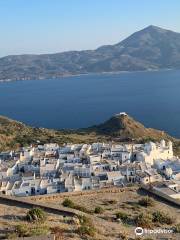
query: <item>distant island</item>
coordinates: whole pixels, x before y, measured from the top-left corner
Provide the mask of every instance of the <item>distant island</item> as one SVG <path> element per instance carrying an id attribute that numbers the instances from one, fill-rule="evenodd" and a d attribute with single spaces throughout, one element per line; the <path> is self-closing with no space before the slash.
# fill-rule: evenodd
<path id="1" fill-rule="evenodd" d="M 101 46 L 95 50 L 73 51 L 52 54 L 30 55 L 32 54 L 17 55 L 13 55 L 0 58 L 0 81 L 27 80 L 47 79 L 58 78 L 64 76 L 95 73 L 114 73 L 122 71 L 142 71 L 166 69 L 180 69 L 180 33 L 178 33 L 151 25 L 144 29 L 133 34 L 124 40 L 114 45 Z"/>

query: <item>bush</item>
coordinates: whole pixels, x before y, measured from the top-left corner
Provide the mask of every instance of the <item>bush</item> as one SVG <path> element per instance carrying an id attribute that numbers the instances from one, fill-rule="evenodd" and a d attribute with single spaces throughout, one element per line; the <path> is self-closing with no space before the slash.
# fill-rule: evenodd
<path id="1" fill-rule="evenodd" d="M 29 210 L 26 216 L 26 219 L 31 222 L 36 221 L 42 222 L 45 221 L 46 217 L 46 215 L 44 211 L 42 209 L 38 208 L 34 208 L 30 210 Z"/>
<path id="2" fill-rule="evenodd" d="M 13 239 L 14 240 L 18 238 L 18 236 L 16 232 L 11 232 L 13 233 L 7 233 L 6 236 L 7 239 Z"/>
<path id="3" fill-rule="evenodd" d="M 17 233 L 18 237 L 25 237 L 29 236 L 29 227 L 28 229 L 27 225 L 23 224 L 21 225 L 17 225 L 15 228 L 15 232 Z"/>
<path id="4" fill-rule="evenodd" d="M 15 231 L 11 233 L 8 233 L 7 235 L 7 239 L 14 239 L 18 238 L 19 240 L 19 236 L 21 238 L 34 236 L 38 236 L 45 235 L 49 233 L 50 233 L 49 228 L 49 227 L 39 224 L 28 226 L 24 224 L 20 224 L 16 226 L 15 227 Z"/>
<path id="5" fill-rule="evenodd" d="M 123 223 L 127 223 L 128 219 L 129 219 L 128 214 L 127 214 L 123 212 L 117 212 L 116 215 L 116 219 L 121 219 Z"/>
<path id="6" fill-rule="evenodd" d="M 79 215 L 78 218 L 81 225 L 84 224 L 89 224 L 87 225 L 91 224 L 91 220 L 87 217 L 84 215 Z"/>
<path id="7" fill-rule="evenodd" d="M 63 201 L 62 205 L 65 207 L 67 207 L 75 209 L 86 213 L 90 213 L 90 211 L 83 206 L 78 205 L 76 204 L 71 200 L 67 198 Z"/>
<path id="8" fill-rule="evenodd" d="M 148 197 L 145 197 L 141 199 L 140 199 L 138 203 L 140 203 L 138 204 L 145 207 L 154 206 L 155 204 L 155 203 L 153 199 L 147 196 Z"/>
<path id="9" fill-rule="evenodd" d="M 177 225 L 173 227 L 174 233 L 180 233 L 180 224 L 177 224 Z"/>
<path id="10" fill-rule="evenodd" d="M 171 218 L 167 213 L 166 213 L 159 211 L 155 211 L 157 212 L 153 212 L 152 217 L 153 215 L 153 222 L 157 222 L 163 224 L 172 224 L 173 222 L 172 216 Z"/>
<path id="11" fill-rule="evenodd" d="M 95 228 L 91 226 L 82 225 L 78 228 L 77 233 L 83 236 L 86 235 L 93 237 L 94 237 L 95 233 Z"/>
<path id="12" fill-rule="evenodd" d="M 146 214 L 143 213 L 139 214 L 139 215 L 135 217 L 135 222 L 138 227 L 142 227 L 149 228 L 152 226 L 152 216 L 150 214 Z"/>
<path id="13" fill-rule="evenodd" d="M 80 224 L 80 226 L 77 230 L 77 233 L 83 236 L 86 235 L 93 237 L 94 237 L 96 230 L 94 226 L 89 218 L 83 215 L 79 215 L 81 216 L 78 216 Z"/>
<path id="14" fill-rule="evenodd" d="M 41 225 L 37 225 L 33 228 L 31 228 L 30 235 L 31 236 L 35 236 L 48 235 L 46 234 L 50 233 L 49 227 L 47 226 Z"/>
<path id="15" fill-rule="evenodd" d="M 62 205 L 65 207 L 74 208 L 74 204 L 73 201 L 67 198 L 63 201 Z"/>
<path id="16" fill-rule="evenodd" d="M 102 214 L 104 211 L 102 207 L 98 206 L 96 207 L 95 208 L 94 213 L 98 214 Z"/>

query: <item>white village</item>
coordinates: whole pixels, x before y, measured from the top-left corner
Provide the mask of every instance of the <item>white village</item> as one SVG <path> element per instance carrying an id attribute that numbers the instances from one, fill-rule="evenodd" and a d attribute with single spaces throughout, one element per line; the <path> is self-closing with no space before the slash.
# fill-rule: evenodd
<path id="1" fill-rule="evenodd" d="M 17 151 L 0 152 L 0 194 L 23 197 L 28 196 L 67 192 L 92 190 L 111 187 L 114 186 L 122 188 L 126 186 L 137 184 L 150 187 L 159 195 L 169 200 L 176 201 L 180 198 L 180 159 L 173 154 L 172 141 L 166 142 L 162 140 L 159 142 L 147 142 L 143 144 L 128 143 L 130 144 L 105 143 L 81 144 L 64 144 L 62 147 L 55 143 L 51 143 L 42 145 L 35 145 L 21 148 Z"/>

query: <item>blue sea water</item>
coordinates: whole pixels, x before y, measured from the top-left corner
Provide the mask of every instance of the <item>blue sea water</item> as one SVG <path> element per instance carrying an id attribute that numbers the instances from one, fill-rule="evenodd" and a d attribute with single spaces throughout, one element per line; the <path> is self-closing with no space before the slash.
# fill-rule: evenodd
<path id="1" fill-rule="evenodd" d="M 163 130 L 176 137 L 180 137 L 180 71 L 155 71 L 153 72 L 139 72 L 112 74 L 88 75 L 69 77 L 58 79 L 40 80 L 9 82 L 0 84 L 0 115 L 4 115 L 33 126 L 61 129 L 59 128 L 79 128 L 86 127 L 103 122 L 116 113 L 124 111 L 146 126 Z"/>

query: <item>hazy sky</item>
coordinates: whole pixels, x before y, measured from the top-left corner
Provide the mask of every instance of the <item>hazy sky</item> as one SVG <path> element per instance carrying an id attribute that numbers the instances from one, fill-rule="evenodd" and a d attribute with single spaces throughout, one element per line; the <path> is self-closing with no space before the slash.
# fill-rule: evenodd
<path id="1" fill-rule="evenodd" d="M 108 44 L 112 44 L 118 42 L 132 33 L 149 25 L 155 25 L 180 32 L 180 0 L 0 0 L 0 56 L 12 54 L 35 53 L 45 53 L 65 51 L 70 50 L 93 49 L 101 45 Z"/>

